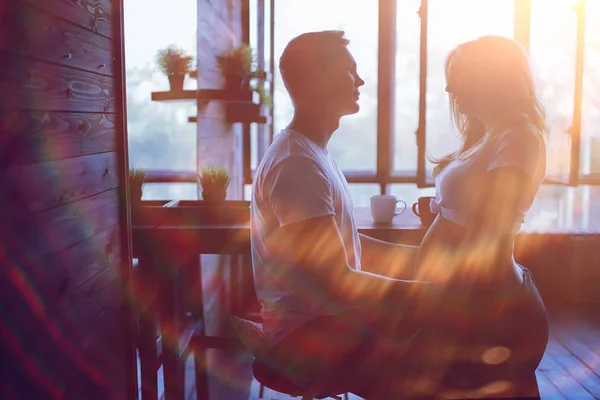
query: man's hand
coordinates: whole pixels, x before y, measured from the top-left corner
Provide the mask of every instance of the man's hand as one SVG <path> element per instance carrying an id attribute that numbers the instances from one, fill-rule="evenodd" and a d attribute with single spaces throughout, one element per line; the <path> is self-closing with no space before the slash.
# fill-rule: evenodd
<path id="1" fill-rule="evenodd" d="M 379 240 L 363 234 L 360 234 L 362 253 L 361 263 L 363 271 L 392 278 L 408 280 L 415 279 L 415 274 L 416 258 L 419 247 L 410 245 L 395 244 Z"/>
<path id="2" fill-rule="evenodd" d="M 295 288 L 318 296 L 324 296 L 351 305 L 379 304 L 383 302 L 390 304 L 404 304 L 409 298 L 414 297 L 415 301 L 419 298 L 421 283 L 394 279 L 366 272 L 353 270 L 348 264 L 346 253 L 342 238 L 333 216 L 323 216 L 297 222 L 286 225 L 275 231 L 268 240 L 268 245 L 274 252 L 274 257 L 304 270 L 303 279 L 291 281 L 289 276 L 278 277 L 280 281 Z"/>

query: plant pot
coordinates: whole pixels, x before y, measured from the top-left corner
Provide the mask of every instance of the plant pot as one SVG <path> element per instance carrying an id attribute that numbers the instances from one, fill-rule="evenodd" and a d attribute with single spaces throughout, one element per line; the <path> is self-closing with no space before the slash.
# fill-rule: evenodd
<path id="1" fill-rule="evenodd" d="M 228 90 L 240 90 L 244 89 L 245 85 L 245 77 L 241 75 L 231 74 L 232 75 L 227 75 L 224 77 L 225 83 L 225 89 Z"/>
<path id="2" fill-rule="evenodd" d="M 175 92 L 182 92 L 183 90 L 183 86 L 185 78 L 185 74 L 174 74 L 168 76 L 170 87 L 170 91 Z"/>
<path id="3" fill-rule="evenodd" d="M 212 206 L 217 206 L 221 205 L 225 202 L 226 196 L 226 191 L 202 191 L 202 199 L 205 205 L 209 207 Z"/>
<path id="4" fill-rule="evenodd" d="M 131 200 L 132 204 L 139 204 L 142 200 L 143 190 L 141 186 L 132 186 L 131 189 Z"/>

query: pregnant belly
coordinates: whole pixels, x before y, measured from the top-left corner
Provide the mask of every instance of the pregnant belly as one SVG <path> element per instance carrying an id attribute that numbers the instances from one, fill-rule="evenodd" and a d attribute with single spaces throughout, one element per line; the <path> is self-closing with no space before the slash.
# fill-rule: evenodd
<path id="1" fill-rule="evenodd" d="M 492 238 L 486 242 L 480 241 L 467 241 L 467 229 L 444 218 L 440 215 L 428 230 L 419 248 L 416 264 L 416 279 L 428 280 L 447 285 L 474 285 L 513 286 L 522 282 L 522 272 L 519 266 L 513 260 L 512 245 L 514 238 Z M 499 243 L 510 243 L 500 249 Z"/>

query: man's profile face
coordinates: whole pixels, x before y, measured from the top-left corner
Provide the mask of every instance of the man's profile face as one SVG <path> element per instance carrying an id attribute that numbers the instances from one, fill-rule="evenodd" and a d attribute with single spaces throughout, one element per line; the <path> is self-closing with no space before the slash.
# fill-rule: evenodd
<path id="1" fill-rule="evenodd" d="M 340 116 L 358 113 L 360 108 L 358 104 L 359 96 L 359 89 L 365 83 L 358 74 L 356 61 L 349 51 L 345 46 L 340 46 L 339 50 L 332 54 L 327 63 L 323 68 L 320 79 L 324 96 L 328 106 L 333 111 L 338 112 Z"/>

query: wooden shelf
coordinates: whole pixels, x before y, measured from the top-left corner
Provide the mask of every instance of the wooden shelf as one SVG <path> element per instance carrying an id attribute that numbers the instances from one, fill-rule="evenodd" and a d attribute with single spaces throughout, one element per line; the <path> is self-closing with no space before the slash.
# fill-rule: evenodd
<path id="1" fill-rule="evenodd" d="M 251 122 L 256 123 L 263 124 L 267 123 L 268 117 L 264 116 L 258 116 L 260 117 L 254 119 L 251 121 L 229 121 L 232 122 Z M 197 117 L 190 116 L 189 118 L 188 116 L 188 123 L 197 123 Z"/>
<path id="2" fill-rule="evenodd" d="M 226 113 L 226 120 L 230 122 L 255 123 L 264 124 L 267 122 L 267 117 L 260 115 L 261 104 L 253 103 L 254 91 L 250 90 L 235 90 L 213 89 L 200 89 L 196 90 L 185 90 L 177 92 L 170 91 L 156 92 L 151 93 L 153 101 L 168 101 L 172 102 L 185 101 L 207 102 L 213 100 L 225 101 Z M 188 117 L 188 122 L 193 123 L 197 123 L 197 117 Z"/>
<path id="3" fill-rule="evenodd" d="M 152 101 L 185 101 L 196 100 L 196 90 L 185 90 L 178 92 L 171 91 L 155 92 L 151 92 L 151 97 Z"/>
<path id="4" fill-rule="evenodd" d="M 236 90 L 214 89 L 197 89 L 199 90 L 168 91 L 152 92 L 151 97 L 152 101 L 208 101 L 212 100 L 235 101 L 246 101 L 251 102 L 253 99 L 254 91 L 250 90 Z"/>

